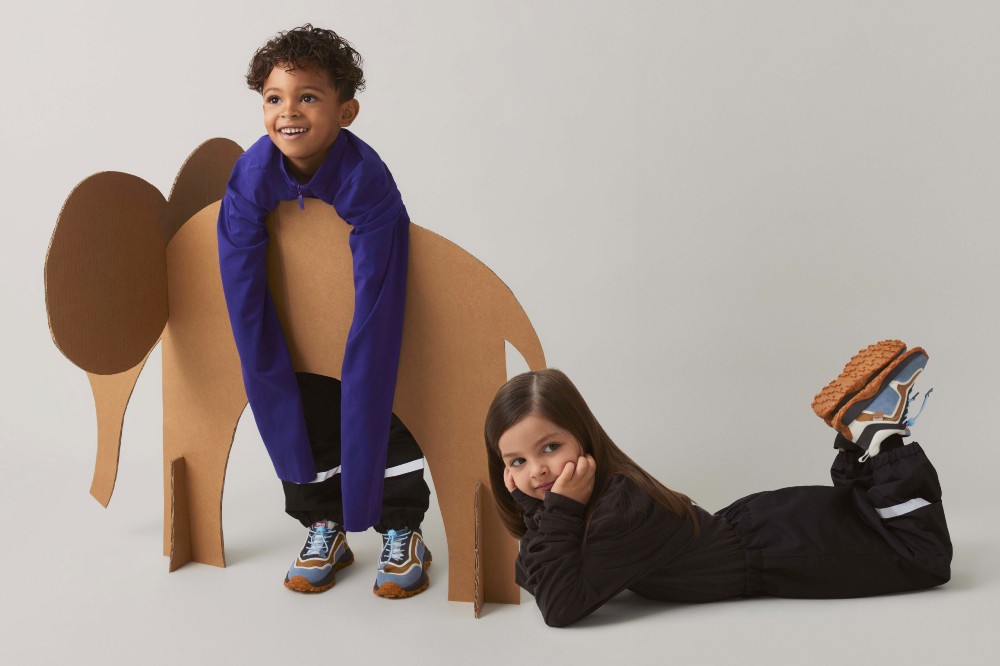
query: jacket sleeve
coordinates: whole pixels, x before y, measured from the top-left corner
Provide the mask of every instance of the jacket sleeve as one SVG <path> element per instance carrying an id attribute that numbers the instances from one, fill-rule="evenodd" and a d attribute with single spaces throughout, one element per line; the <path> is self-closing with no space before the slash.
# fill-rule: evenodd
<path id="1" fill-rule="evenodd" d="M 679 526 L 679 522 L 668 519 L 672 515 L 643 492 L 623 493 L 621 485 L 599 499 L 599 504 L 595 507 L 587 540 L 584 545 L 585 507 L 572 499 L 550 492 L 546 493 L 543 507 L 531 518 L 526 517 L 527 532 L 521 542 L 516 574 L 517 583 L 532 593 L 547 625 L 557 627 L 572 624 L 593 612 L 624 589 L 635 583 L 654 567 L 669 560 L 666 545 L 670 532 Z"/>
<path id="2" fill-rule="evenodd" d="M 315 481 L 316 471 L 307 432 L 301 398 L 284 335 L 267 283 L 267 255 L 268 237 L 265 219 L 269 211 L 238 192 L 238 188 L 246 191 L 245 174 L 238 163 L 221 204 L 218 223 L 218 248 L 223 287 L 248 399 L 261 436 L 279 478 L 298 483 Z"/>
<path id="3" fill-rule="evenodd" d="M 380 163 L 341 189 L 334 203 L 337 213 L 353 227 L 349 240 L 353 261 L 355 296 L 354 314 L 347 341 L 342 369 L 342 478 L 345 527 L 350 531 L 364 530 L 379 521 L 387 446 L 401 347 L 408 261 L 409 220 L 399 192 L 387 169 Z"/>

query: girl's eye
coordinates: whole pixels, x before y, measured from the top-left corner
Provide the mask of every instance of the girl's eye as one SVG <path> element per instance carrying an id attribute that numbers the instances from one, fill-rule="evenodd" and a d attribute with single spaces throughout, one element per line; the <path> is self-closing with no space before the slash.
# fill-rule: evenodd
<path id="1" fill-rule="evenodd" d="M 520 466 L 524 463 L 524 459 L 522 458 L 514 458 L 516 459 L 512 459 L 510 463 L 510 467 L 515 468 Z"/>
<path id="2" fill-rule="evenodd" d="M 553 452 L 559 448 L 560 444 L 555 442 L 547 444 L 542 448 L 545 453 L 549 453 Z"/>

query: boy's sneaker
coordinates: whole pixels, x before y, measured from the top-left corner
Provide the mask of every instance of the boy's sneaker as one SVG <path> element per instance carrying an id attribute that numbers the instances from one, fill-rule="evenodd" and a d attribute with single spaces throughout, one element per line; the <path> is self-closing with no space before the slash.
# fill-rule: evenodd
<path id="1" fill-rule="evenodd" d="M 375 595 L 388 598 L 406 598 L 420 593 L 428 587 L 429 581 L 426 573 L 431 564 L 432 558 L 430 551 L 426 548 L 419 529 L 390 530 L 382 534 L 383 546 L 379 559 L 377 577 L 373 590 Z"/>
<path id="2" fill-rule="evenodd" d="M 886 340 L 870 346 L 858 352 L 848 363 L 840 375 L 816 395 L 812 405 L 815 413 L 864 452 L 861 461 L 877 454 L 884 440 L 893 434 L 910 435 L 909 426 L 916 422 L 916 417 L 908 418 L 909 403 L 918 396 L 913 393 L 915 380 L 927 363 L 929 355 L 921 348 L 906 350 L 906 346 L 898 340 Z"/>
<path id="3" fill-rule="evenodd" d="M 284 586 L 292 590 L 302 592 L 322 592 L 334 586 L 336 572 L 354 562 L 354 556 L 347 543 L 345 533 L 338 524 L 332 521 L 320 521 L 311 526 L 304 546 L 286 575 Z"/>

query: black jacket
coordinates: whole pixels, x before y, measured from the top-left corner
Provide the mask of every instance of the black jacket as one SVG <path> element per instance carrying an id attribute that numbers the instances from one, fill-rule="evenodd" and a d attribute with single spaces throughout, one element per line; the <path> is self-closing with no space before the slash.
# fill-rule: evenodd
<path id="1" fill-rule="evenodd" d="M 746 562 L 741 540 L 725 520 L 694 505 L 701 536 L 694 538 L 690 523 L 659 504 L 626 477 L 614 476 L 605 492 L 596 501 L 585 546 L 583 542 L 586 506 L 561 495 L 549 491 L 542 502 L 515 489 L 513 496 L 525 510 L 526 533 L 522 539 L 516 565 L 516 583 L 533 594 L 548 626 L 565 626 L 587 616 L 624 589 L 655 600 L 695 602 L 713 601 L 742 596 L 746 587 Z"/>

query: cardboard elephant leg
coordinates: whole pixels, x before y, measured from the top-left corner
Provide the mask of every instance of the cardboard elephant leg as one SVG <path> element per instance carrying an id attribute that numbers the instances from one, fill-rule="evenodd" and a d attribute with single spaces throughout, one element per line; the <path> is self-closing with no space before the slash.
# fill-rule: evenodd
<path id="1" fill-rule="evenodd" d="M 482 430 L 486 412 L 496 390 L 506 377 L 502 341 L 484 342 L 472 335 L 455 339 L 441 334 L 443 315 L 429 302 L 430 290 L 415 293 L 409 302 L 396 398 L 397 413 L 414 435 L 422 450 L 433 478 L 447 539 L 448 557 L 448 599 L 456 601 L 519 603 L 519 592 L 513 578 L 513 564 L 518 544 L 499 525 L 491 497 L 480 497 L 478 510 L 476 504 L 477 484 L 489 485 Z M 422 285 L 418 273 L 411 282 L 415 289 Z"/>
<path id="2" fill-rule="evenodd" d="M 171 460 L 184 458 L 190 539 L 191 561 L 225 567 L 221 518 L 224 479 L 236 426 L 246 405 L 238 357 L 230 328 L 221 285 L 216 244 L 205 240 L 213 237 L 219 204 L 212 204 L 196 214 L 175 234 L 167 249 L 170 318 L 162 336 L 163 361 L 164 440 L 164 553 L 169 555 L 171 540 Z"/>
<path id="3" fill-rule="evenodd" d="M 98 423 L 98 448 L 90 493 L 102 506 L 107 507 L 112 496 L 117 476 L 123 421 L 126 408 L 139 376 L 148 358 L 148 353 L 138 365 L 124 372 L 111 375 L 100 375 L 87 372 L 93 393 Z"/>
<path id="4" fill-rule="evenodd" d="M 462 450 L 457 441 L 440 437 L 433 446 L 425 448 L 429 469 L 433 475 L 446 536 L 448 552 L 448 600 L 474 602 L 478 607 L 484 602 L 507 603 L 519 603 L 520 597 L 519 589 L 513 580 L 513 564 L 517 554 L 517 542 L 505 530 L 499 520 L 490 493 L 485 463 L 468 465 L 454 452 Z"/>

